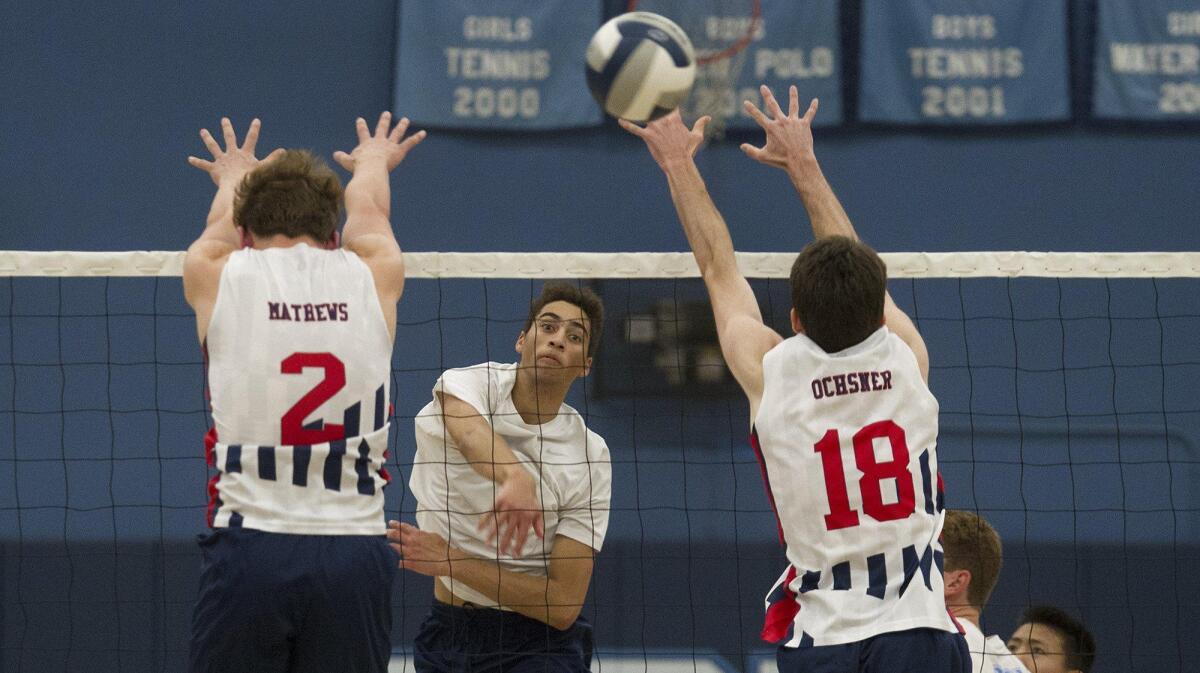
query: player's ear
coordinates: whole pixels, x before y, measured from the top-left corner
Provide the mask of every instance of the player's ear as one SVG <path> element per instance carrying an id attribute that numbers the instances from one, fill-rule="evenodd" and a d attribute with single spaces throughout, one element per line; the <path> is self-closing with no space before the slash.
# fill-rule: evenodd
<path id="1" fill-rule="evenodd" d="M 241 226 L 237 226 L 236 229 L 240 239 L 242 248 L 252 248 L 254 244 L 254 239 L 252 234 L 248 230 Z"/>
<path id="2" fill-rule="evenodd" d="M 326 249 L 335 250 L 341 247 L 341 233 L 335 228 L 330 239 L 326 244 Z"/>
<path id="3" fill-rule="evenodd" d="M 593 362 L 593 358 L 589 355 L 585 360 L 584 370 L 581 376 L 585 377 L 590 373 L 592 366 Z"/>
<path id="4" fill-rule="evenodd" d="M 522 354 L 524 346 L 525 338 L 525 331 L 520 332 L 515 344 L 515 350 L 518 354 Z"/>
<path id="5" fill-rule="evenodd" d="M 789 313 L 790 320 L 792 329 L 795 334 L 799 334 L 804 333 L 804 328 L 798 317 L 796 310 L 792 308 Z"/>

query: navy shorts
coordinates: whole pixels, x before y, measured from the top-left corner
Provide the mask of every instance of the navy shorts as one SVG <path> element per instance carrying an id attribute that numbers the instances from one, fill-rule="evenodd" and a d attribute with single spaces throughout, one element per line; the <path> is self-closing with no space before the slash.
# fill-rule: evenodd
<path id="1" fill-rule="evenodd" d="M 390 656 L 391 590 L 398 560 L 383 536 L 334 536 L 281 534 L 236 528 L 220 528 L 199 537 L 203 563 L 199 594 L 193 617 L 189 670 L 193 673 L 239 672 L 271 673 L 338 672 L 385 673 Z"/>
<path id="2" fill-rule="evenodd" d="M 965 639 L 961 634 L 922 628 L 882 634 L 862 641 L 840 645 L 792 648 L 780 647 L 777 653 L 778 670 L 782 673 L 971 673 L 971 658 Z"/>
<path id="3" fill-rule="evenodd" d="M 414 667 L 417 673 L 589 673 L 593 651 L 592 626 L 581 617 L 568 630 L 560 631 L 544 623 L 513 612 L 496 609 L 452 606 L 435 601 L 431 611 L 422 624 L 414 642 Z"/>

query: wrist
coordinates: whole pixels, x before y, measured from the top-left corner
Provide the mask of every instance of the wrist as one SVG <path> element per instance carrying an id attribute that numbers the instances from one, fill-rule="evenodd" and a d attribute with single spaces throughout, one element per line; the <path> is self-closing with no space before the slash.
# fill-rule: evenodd
<path id="1" fill-rule="evenodd" d="M 813 157 L 807 160 L 789 161 L 786 167 L 786 171 L 792 184 L 799 192 L 804 193 L 820 188 L 825 179 L 819 165 Z"/>

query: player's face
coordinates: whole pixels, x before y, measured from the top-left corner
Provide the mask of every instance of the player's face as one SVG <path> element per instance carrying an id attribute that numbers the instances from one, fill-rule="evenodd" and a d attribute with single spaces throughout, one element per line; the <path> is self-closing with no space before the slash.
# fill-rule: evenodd
<path id="1" fill-rule="evenodd" d="M 1073 670 L 1068 666 L 1064 640 L 1056 630 L 1048 626 L 1040 624 L 1022 624 L 1014 631 L 1007 644 L 1009 649 L 1027 668 L 1032 673 L 1068 673 Z"/>
<path id="2" fill-rule="evenodd" d="M 521 366 L 535 368 L 540 378 L 544 375 L 561 376 L 569 380 L 587 374 L 592 360 L 587 354 L 590 337 L 590 320 L 580 307 L 565 301 L 554 301 L 545 305 L 538 313 L 529 329 L 518 338 L 516 349 L 521 355 Z"/>

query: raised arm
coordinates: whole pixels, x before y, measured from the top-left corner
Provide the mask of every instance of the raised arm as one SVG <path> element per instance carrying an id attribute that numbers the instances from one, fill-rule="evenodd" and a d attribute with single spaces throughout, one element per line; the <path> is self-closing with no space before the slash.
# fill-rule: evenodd
<path id="1" fill-rule="evenodd" d="M 356 119 L 357 146 L 349 153 L 338 151 L 332 158 L 353 175 L 345 191 L 346 222 L 342 234 L 342 246 L 358 255 L 371 269 L 389 330 L 394 337 L 397 304 L 403 292 L 404 268 L 400 247 L 393 232 L 390 220 L 391 199 L 389 173 L 404 160 L 408 152 L 427 136 L 423 130 L 404 138 L 410 122 L 404 117 L 393 129 L 391 112 L 383 112 L 372 135 L 363 118 Z"/>
<path id="2" fill-rule="evenodd" d="M 709 293 L 723 355 L 730 369 L 750 400 L 752 423 L 763 393 L 762 357 L 782 339 L 775 331 L 765 325 L 756 299 L 752 290 L 738 268 L 728 227 L 713 202 L 693 158 L 703 140 L 703 130 L 709 117 L 700 118 L 690 131 L 676 111 L 643 127 L 621 119 L 621 127 L 642 139 L 666 176 L 675 208 Z"/>
<path id="3" fill-rule="evenodd" d="M 507 570 L 494 561 L 475 557 L 450 545 L 439 535 L 421 530 L 411 524 L 389 521 L 388 539 L 401 558 L 400 568 L 435 577 L 446 576 L 479 592 L 501 605 L 560 630 L 566 630 L 576 621 L 584 603 L 594 565 L 594 550 L 587 545 L 562 535 L 555 537 L 546 577 Z"/>
<path id="4" fill-rule="evenodd" d="M 740 147 L 747 155 L 759 162 L 785 171 L 799 195 L 809 217 L 815 238 L 842 236 L 859 240 L 851 221 L 824 175 L 815 156 L 811 124 L 818 108 L 818 101 L 813 99 L 803 117 L 799 113 L 798 89 L 793 85 L 789 90 L 789 108 L 786 115 L 768 87 L 764 85 L 761 90 L 767 114 L 748 101 L 744 103 L 745 109 L 766 132 L 766 142 L 762 148 L 745 143 Z M 906 342 L 915 355 L 923 377 L 928 380 L 928 353 L 923 339 L 910 318 L 894 303 L 889 292 L 885 297 L 884 319 L 888 327 Z"/>
<path id="5" fill-rule="evenodd" d="M 470 404 L 452 395 L 439 393 L 446 430 L 475 472 L 496 484 L 495 508 L 492 516 L 483 516 L 478 528 L 486 533 L 489 543 L 496 542 L 499 554 L 520 553 L 531 529 L 539 538 L 544 536 L 544 519 L 533 476 L 523 467 L 503 437 L 495 433 L 488 421 Z"/>
<path id="6" fill-rule="evenodd" d="M 241 238 L 237 232 L 233 217 L 233 206 L 237 188 L 244 177 L 261 162 L 254 156 L 261 125 L 257 118 L 252 121 L 241 147 L 237 144 L 236 134 L 229 118 L 221 118 L 221 124 L 225 146 L 224 151 L 207 129 L 200 129 L 200 137 L 211 154 L 211 161 L 192 156 L 187 157 L 189 164 L 206 172 L 217 187 L 203 231 L 189 247 L 184 261 L 183 282 L 185 297 L 196 313 L 199 340 L 203 343 L 216 297 L 220 274 L 228 255 L 240 247 Z M 278 148 L 262 161 L 270 161 L 284 151 Z"/>

